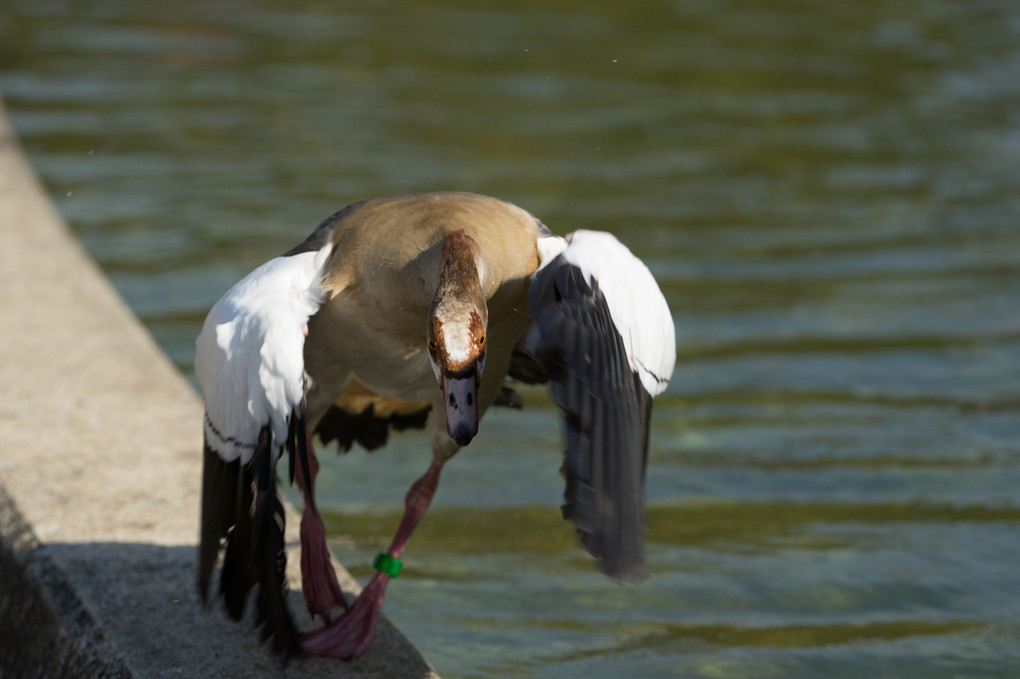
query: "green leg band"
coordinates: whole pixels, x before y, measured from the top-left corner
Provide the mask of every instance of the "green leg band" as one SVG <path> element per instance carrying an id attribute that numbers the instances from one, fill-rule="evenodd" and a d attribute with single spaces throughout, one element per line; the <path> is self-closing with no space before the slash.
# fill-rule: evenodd
<path id="1" fill-rule="evenodd" d="M 389 575 L 394 578 L 398 577 L 403 565 L 401 560 L 397 559 L 386 553 L 379 553 L 375 558 L 373 564 L 373 568 L 378 571 Z"/>

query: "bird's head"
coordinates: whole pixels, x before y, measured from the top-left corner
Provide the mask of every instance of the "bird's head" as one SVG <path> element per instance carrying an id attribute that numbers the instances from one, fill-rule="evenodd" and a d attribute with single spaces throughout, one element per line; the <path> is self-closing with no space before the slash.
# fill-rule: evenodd
<path id="1" fill-rule="evenodd" d="M 427 327 L 427 345 L 430 362 L 442 392 L 448 435 L 461 446 L 467 446 L 478 431 L 478 395 L 487 352 L 487 308 L 480 281 L 484 273 L 480 250 L 476 242 L 461 230 L 446 235 L 442 244 L 441 265 L 436 293 L 431 306 Z"/>

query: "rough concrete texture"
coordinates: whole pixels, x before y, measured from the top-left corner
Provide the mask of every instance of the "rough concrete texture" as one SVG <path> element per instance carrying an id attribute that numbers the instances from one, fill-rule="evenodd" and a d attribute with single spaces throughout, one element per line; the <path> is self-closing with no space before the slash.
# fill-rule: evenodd
<path id="1" fill-rule="evenodd" d="M 195 587 L 201 450 L 201 402 L 66 228 L 28 166 L 0 109 L 0 442 L 0 677 L 256 677 L 435 677 L 430 667 L 393 626 L 383 619 L 374 646 L 353 664 L 323 659 L 294 659 L 284 666 L 259 641 L 251 620 L 233 623 L 216 606 L 202 607 Z M 297 514 L 288 506 L 290 601 L 296 620 L 311 624 L 300 602 L 296 540 Z M 357 590 L 352 578 L 340 569 L 341 584 L 349 591 Z"/>

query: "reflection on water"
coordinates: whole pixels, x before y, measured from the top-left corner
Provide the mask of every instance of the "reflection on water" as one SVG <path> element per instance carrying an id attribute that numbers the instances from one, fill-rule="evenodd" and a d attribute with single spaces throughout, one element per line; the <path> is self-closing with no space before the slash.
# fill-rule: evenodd
<path id="1" fill-rule="evenodd" d="M 521 203 L 561 233 L 580 227 L 613 230 L 647 261 L 661 282 L 676 317 L 680 360 L 668 393 L 656 403 L 649 474 L 649 581 L 622 588 L 599 576 L 558 513 L 560 424 L 544 393 L 529 389 L 523 413 L 491 412 L 477 441 L 447 468 L 434 510 L 412 543 L 403 577 L 390 591 L 386 610 L 446 677 L 1014 676 L 1020 628 L 1020 182 L 1020 6 L 1007 0 L 825 3 L 678 0 L 670 3 L 522 2 L 512 12 L 469 0 L 378 2 L 369 9 L 314 2 L 177 2 L 174 7 L 109 0 L 75 2 L 8 0 L 0 14 L 0 83 L 27 150 L 84 243 L 182 370 L 190 374 L 194 339 L 206 309 L 237 277 L 302 239 L 325 215 L 356 199 L 395 192 L 447 188 L 488 192 Z M 425 440 L 403 433 L 388 450 L 329 462 L 320 477 L 333 545 L 360 578 L 395 524 L 404 490 L 428 464 Z"/>

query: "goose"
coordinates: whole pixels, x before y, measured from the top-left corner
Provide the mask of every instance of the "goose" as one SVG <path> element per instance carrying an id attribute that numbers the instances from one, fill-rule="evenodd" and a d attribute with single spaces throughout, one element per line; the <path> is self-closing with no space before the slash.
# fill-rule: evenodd
<path id="1" fill-rule="evenodd" d="M 233 286 L 210 310 L 196 341 L 195 371 L 205 402 L 203 472 L 198 584 L 204 602 L 222 551 L 219 590 L 231 618 L 241 619 L 250 591 L 258 584 L 256 623 L 276 653 L 353 659 L 369 648 L 388 583 L 399 574 L 405 547 L 435 494 L 443 465 L 476 436 L 480 419 L 491 405 L 520 405 L 514 383 L 547 384 L 566 422 L 564 517 L 572 522 L 583 544 L 610 578 L 626 582 L 643 576 L 644 486 L 652 398 L 665 390 L 675 363 L 675 330 L 668 306 L 649 269 L 610 233 L 581 230 L 560 238 L 526 210 L 496 198 L 469 193 L 437 192 L 376 198 L 351 204 L 323 221 L 301 244 L 260 266 Z M 430 434 L 431 464 L 406 493 L 403 516 L 389 549 L 374 559 L 375 574 L 352 604 L 345 599 L 332 566 L 313 491 L 319 465 L 312 444 L 313 435 L 347 450 L 356 442 L 370 449 L 384 445 L 390 429 L 423 428 Z M 308 612 L 323 626 L 300 633 L 286 606 L 283 510 L 277 491 L 277 461 L 286 454 L 304 505 L 300 528 L 302 591 Z"/>

